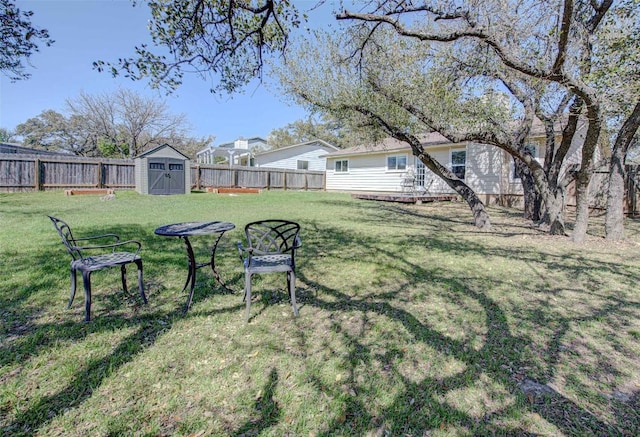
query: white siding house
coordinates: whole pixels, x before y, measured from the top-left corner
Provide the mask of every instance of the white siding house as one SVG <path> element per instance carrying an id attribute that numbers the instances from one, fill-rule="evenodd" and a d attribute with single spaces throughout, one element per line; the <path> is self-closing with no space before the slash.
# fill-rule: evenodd
<path id="1" fill-rule="evenodd" d="M 334 152 L 326 156 L 327 161 L 326 172 L 326 190 L 397 192 L 401 191 L 401 178 L 407 169 L 387 169 L 387 156 L 403 157 L 408 160 L 412 158 L 410 146 L 391 139 L 385 139 L 380 144 L 371 147 L 359 146 Z"/>
<path id="2" fill-rule="evenodd" d="M 232 142 L 223 143 L 217 146 L 210 145 L 206 148 L 201 150 L 196 153 L 196 159 L 199 164 L 215 164 L 221 162 L 226 162 L 234 165 L 253 166 L 253 158 L 255 154 L 267 148 L 267 141 L 260 137 L 254 137 L 246 139 L 242 137 Z"/>
<path id="3" fill-rule="evenodd" d="M 314 140 L 294 145 L 260 152 L 254 155 L 255 163 L 256 167 L 264 167 L 299 170 L 324 171 L 326 167 L 326 154 L 339 150 L 338 148 L 322 140 Z"/>
<path id="4" fill-rule="evenodd" d="M 405 190 L 403 182 L 409 173 L 415 174 L 416 188 L 428 194 L 453 194 L 454 192 L 445 182 L 429 170 L 413 155 L 409 144 L 388 138 L 379 143 L 339 150 L 327 155 L 326 176 L 326 189 L 338 191 L 399 193 Z M 421 136 L 422 143 L 428 153 L 440 163 L 455 173 L 488 202 L 508 196 L 522 196 L 522 184 L 514 170 L 513 159 L 509 154 L 494 146 L 472 143 L 452 143 L 437 132 Z M 539 124 L 535 126 L 529 141 L 535 157 L 541 162 L 544 158 L 544 132 Z M 579 162 L 581 145 L 584 140 L 584 125 L 579 128 L 566 161 L 565 170 L 568 165 Z"/>

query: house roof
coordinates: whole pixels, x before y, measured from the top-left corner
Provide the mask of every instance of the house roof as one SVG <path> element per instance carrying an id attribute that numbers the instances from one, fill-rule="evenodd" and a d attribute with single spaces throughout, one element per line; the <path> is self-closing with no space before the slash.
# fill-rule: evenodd
<path id="1" fill-rule="evenodd" d="M 374 144 L 366 144 L 340 150 L 327 154 L 326 157 L 334 157 L 354 155 L 382 153 L 392 151 L 399 151 L 410 150 L 411 146 L 407 143 L 393 138 L 388 137 Z M 418 138 L 424 146 L 432 146 L 450 144 L 454 144 L 439 133 L 435 132 L 418 135 Z"/>
<path id="2" fill-rule="evenodd" d="M 234 148 L 235 145 L 237 141 L 246 141 L 250 145 L 254 143 L 265 143 L 266 145 L 267 141 L 264 138 L 255 136 L 257 137 L 243 138 L 239 138 L 233 141 L 222 143 L 215 147 L 228 148 Z M 212 148 L 215 146 L 211 146 Z"/>
<path id="3" fill-rule="evenodd" d="M 382 140 L 374 144 L 366 144 L 339 150 L 325 155 L 330 158 L 334 157 L 356 155 L 371 154 L 398 151 L 410 150 L 411 146 L 407 143 L 390 137 Z M 429 133 L 416 135 L 424 147 L 460 144 L 462 143 L 453 143 L 438 132 L 433 132 Z M 535 118 L 532 124 L 530 135 L 532 137 L 545 136 L 545 126 L 541 121 Z M 567 118 L 565 117 L 555 123 L 555 132 L 559 134 L 567 123 Z"/>
<path id="4" fill-rule="evenodd" d="M 214 147 L 203 150 L 197 153 L 197 156 L 201 155 L 205 153 L 211 156 L 217 156 L 228 157 L 231 155 L 238 155 L 236 156 L 246 155 L 251 153 L 250 149 L 243 148 L 239 148 L 227 147 L 217 146 L 219 147 Z"/>
<path id="5" fill-rule="evenodd" d="M 277 152 L 303 147 L 316 143 L 320 146 L 326 150 L 327 149 L 335 151 L 341 150 L 339 148 L 319 139 L 313 140 L 297 144 L 269 150 L 263 151 L 255 154 L 258 156 L 262 156 Z"/>
<path id="6" fill-rule="evenodd" d="M 185 155 L 181 152 L 168 144 L 163 144 L 146 151 L 141 154 L 137 156 L 137 158 L 141 158 L 147 156 L 156 152 L 164 148 L 168 148 L 172 149 L 177 153 L 181 155 L 186 159 L 190 159 L 189 157 Z"/>
<path id="7" fill-rule="evenodd" d="M 62 155 L 73 156 L 69 152 L 63 151 L 52 151 L 27 147 L 23 146 L 20 144 L 16 143 L 0 142 L 0 153 L 25 154 L 31 154 L 54 155 Z"/>
<path id="8" fill-rule="evenodd" d="M 196 153 L 196 157 L 204 154 L 206 155 L 221 156 L 228 156 L 228 151 L 232 150 L 236 153 L 240 153 L 245 154 L 251 152 L 250 148 L 235 148 L 237 141 L 246 141 L 249 147 L 255 144 L 261 144 L 266 145 L 267 141 L 261 137 L 252 137 L 246 139 L 242 138 L 229 142 L 219 144 L 218 146 L 210 145 Z"/>

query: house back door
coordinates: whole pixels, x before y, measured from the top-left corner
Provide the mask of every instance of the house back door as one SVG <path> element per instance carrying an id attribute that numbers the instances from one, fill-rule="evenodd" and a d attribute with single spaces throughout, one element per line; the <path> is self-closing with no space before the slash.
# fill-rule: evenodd
<path id="1" fill-rule="evenodd" d="M 185 166 L 184 161 L 176 159 L 166 158 L 151 158 L 149 162 L 148 176 L 149 180 L 149 194 L 159 195 L 178 194 L 185 194 Z"/>
<path id="2" fill-rule="evenodd" d="M 418 159 L 416 159 L 416 187 L 425 187 L 425 166 L 423 162 Z"/>

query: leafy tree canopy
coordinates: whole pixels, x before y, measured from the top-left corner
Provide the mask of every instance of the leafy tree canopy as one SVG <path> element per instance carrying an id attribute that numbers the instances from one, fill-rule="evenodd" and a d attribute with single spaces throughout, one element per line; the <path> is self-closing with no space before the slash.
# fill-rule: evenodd
<path id="1" fill-rule="evenodd" d="M 14 137 L 14 133 L 11 131 L 5 128 L 0 128 L 0 142 L 10 142 L 12 141 Z"/>
<path id="2" fill-rule="evenodd" d="M 31 75 L 26 70 L 25 62 L 28 62 L 31 55 L 39 51 L 40 44 L 51 45 L 55 42 L 50 38 L 47 30 L 33 26 L 31 20 L 33 11 L 23 11 L 18 8 L 13 0 L 0 0 L 0 72 L 13 81 L 28 79 Z"/>
<path id="3" fill-rule="evenodd" d="M 351 130 L 337 119 L 332 118 L 327 114 L 319 118 L 311 116 L 305 120 L 298 120 L 283 127 L 271 131 L 268 137 L 268 143 L 270 148 L 278 148 L 313 140 L 318 139 L 325 141 L 337 147 L 343 148 L 359 144 L 353 136 Z"/>
<path id="4" fill-rule="evenodd" d="M 299 26 L 305 17 L 300 15 L 296 7 L 288 0 L 153 0 L 148 3 L 152 16 L 149 27 L 154 47 L 143 44 L 135 47 L 136 57 L 120 58 L 116 64 L 97 60 L 93 66 L 100 71 L 109 70 L 114 76 L 122 74 L 135 80 L 147 78 L 153 88 L 162 88 L 170 92 L 181 84 L 185 73 L 194 73 L 213 82 L 212 92 L 236 92 L 253 79 L 261 76 L 266 58 L 274 54 L 281 54 L 286 47 L 291 29 Z"/>

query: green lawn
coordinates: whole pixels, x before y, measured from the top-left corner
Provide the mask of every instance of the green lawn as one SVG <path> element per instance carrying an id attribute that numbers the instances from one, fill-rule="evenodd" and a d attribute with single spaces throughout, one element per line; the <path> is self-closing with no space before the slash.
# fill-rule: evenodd
<path id="1" fill-rule="evenodd" d="M 114 436 L 119 435 L 321 436 L 520 435 L 639 435 L 640 423 L 640 222 L 628 222 L 629 242 L 613 244 L 603 241 L 601 218 L 594 218 L 590 238 L 582 246 L 537 232 L 513 210 L 490 208 L 494 230 L 488 233 L 475 230 L 467 207 L 457 202 L 407 206 L 354 200 L 346 194 L 314 192 L 274 192 L 234 196 L 197 193 L 186 196 L 145 196 L 119 191 L 114 200 L 103 201 L 97 196 L 66 196 L 61 192 L 0 194 L 0 435 Z M 93 321 L 83 324 L 83 294 L 80 289 L 71 310 L 65 309 L 69 291 L 69 259 L 46 214 L 64 218 L 78 234 L 113 232 L 142 241 L 148 305 L 141 305 L 131 267 L 129 296 L 122 292 L 117 269 L 93 274 Z M 251 322 L 244 324 L 243 275 L 235 247 L 247 222 L 265 218 L 284 218 L 301 222 L 303 246 L 299 253 L 297 290 L 300 318 L 294 318 L 285 290 L 285 275 L 255 277 Z M 229 220 L 238 227 L 225 235 L 219 248 L 219 271 L 234 293 L 220 288 L 208 270 L 200 269 L 192 309 L 185 315 L 186 254 L 181 240 L 154 236 L 154 228 L 172 221 Z M 193 238 L 201 257 L 206 258 L 205 238 Z"/>

